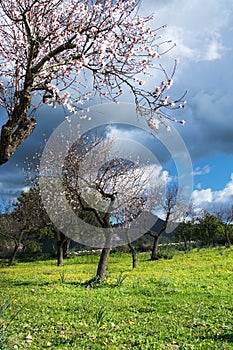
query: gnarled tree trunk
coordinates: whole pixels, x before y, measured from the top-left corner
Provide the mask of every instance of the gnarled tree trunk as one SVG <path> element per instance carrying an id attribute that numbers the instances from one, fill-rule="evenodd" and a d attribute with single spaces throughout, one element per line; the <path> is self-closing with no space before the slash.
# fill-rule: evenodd
<path id="1" fill-rule="evenodd" d="M 0 165 L 1 165 L 7 162 L 16 150 L 23 142 L 27 137 L 31 135 L 36 126 L 36 122 L 35 118 L 31 118 L 27 117 L 27 111 L 29 110 L 31 103 L 31 99 L 30 92 L 25 89 L 19 92 L 19 100 L 6 123 L 2 127 L 0 137 Z M 27 83 L 28 87 L 33 82 L 29 79 Z"/>
<path id="2" fill-rule="evenodd" d="M 112 233 L 111 228 L 107 229 L 106 228 L 105 237 L 105 246 L 102 250 L 99 261 L 97 269 L 96 277 L 100 283 L 102 283 L 105 277 L 106 273 L 108 257 L 109 257 L 111 249 Z"/>
<path id="3" fill-rule="evenodd" d="M 9 260 L 8 265 L 9 266 L 10 266 L 14 263 L 16 256 L 21 244 L 21 242 L 23 238 L 24 231 L 22 230 L 21 229 L 20 234 L 17 240 L 15 240 L 15 246 L 12 254 Z"/>
<path id="4" fill-rule="evenodd" d="M 54 228 L 55 236 L 56 234 L 57 246 L 57 266 L 62 266 L 63 264 L 63 260 L 66 254 L 67 242 L 69 240 L 61 231 L 56 228 Z"/>
<path id="5" fill-rule="evenodd" d="M 153 245 L 151 253 L 151 260 L 153 261 L 158 260 L 158 244 L 160 235 L 154 235 L 153 238 Z"/>
<path id="6" fill-rule="evenodd" d="M 108 259 L 111 249 L 112 248 L 103 248 L 101 253 L 98 265 L 96 276 L 97 277 L 99 282 L 103 282 L 104 279 L 106 274 L 107 264 Z"/>
<path id="7" fill-rule="evenodd" d="M 69 253 L 70 241 L 71 241 L 67 236 L 66 239 L 64 243 L 63 250 L 63 257 L 64 259 L 68 257 Z"/>
<path id="8" fill-rule="evenodd" d="M 132 267 L 133 269 L 136 268 L 137 260 L 137 254 L 135 249 L 131 243 L 128 243 L 128 246 L 130 250 L 132 258 Z"/>

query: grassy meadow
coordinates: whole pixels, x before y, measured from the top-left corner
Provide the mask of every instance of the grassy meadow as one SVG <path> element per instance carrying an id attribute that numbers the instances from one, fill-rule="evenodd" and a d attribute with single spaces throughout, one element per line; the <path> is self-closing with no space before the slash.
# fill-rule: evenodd
<path id="1" fill-rule="evenodd" d="M 172 259 L 162 259 L 158 261 L 149 261 L 149 253 L 138 253 L 138 268 L 131 270 L 131 255 L 124 253 L 115 253 L 110 256 L 108 267 L 108 275 L 104 284 L 98 286 L 94 282 L 88 288 L 82 283 L 95 275 L 98 256 L 93 255 L 72 257 L 66 260 L 63 267 L 56 267 L 56 260 L 30 262 L 19 262 L 13 267 L 0 267 L 0 304 L 2 309 L 0 316 L 0 349 L 18 349 L 23 350 L 58 349 L 62 350 L 85 349 L 99 350 L 104 349 L 159 349 L 202 349 L 233 349 L 233 249 L 214 248 L 208 249 L 194 250 L 188 253 L 176 252 Z"/>

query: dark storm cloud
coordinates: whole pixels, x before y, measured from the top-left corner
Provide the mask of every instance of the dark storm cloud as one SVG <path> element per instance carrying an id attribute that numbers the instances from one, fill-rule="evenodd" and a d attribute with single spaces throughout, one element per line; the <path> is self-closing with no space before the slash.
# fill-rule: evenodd
<path id="1" fill-rule="evenodd" d="M 192 71 L 194 75 L 193 83 L 190 87 L 188 97 L 189 102 L 184 117 L 187 122 L 184 128 L 179 128 L 194 161 L 200 157 L 207 156 L 211 156 L 217 153 L 224 153 L 228 155 L 233 155 L 233 101 L 232 97 L 233 91 L 233 73 L 229 66 L 228 72 L 223 72 L 223 67 L 229 65 L 229 61 L 233 62 L 233 55 L 229 52 L 228 59 L 214 63 L 209 63 L 208 70 L 205 63 L 200 63 L 198 69 Z M 187 74 L 184 79 L 188 84 Z M 197 78 L 199 76 L 199 82 Z"/>
<path id="2" fill-rule="evenodd" d="M 188 103 L 186 111 L 179 111 L 173 115 L 179 119 L 186 119 L 185 127 L 177 127 L 185 141 L 193 160 L 198 160 L 199 157 L 212 156 L 218 153 L 233 154 L 233 72 L 232 68 L 233 56 L 232 36 L 233 18 L 233 2 L 229 0 L 206 0 L 204 6 L 202 0 L 197 0 L 188 2 L 184 0 L 172 0 L 164 2 L 149 0 L 144 0 L 146 11 L 155 12 L 155 24 L 168 24 L 168 28 L 165 32 L 165 37 L 173 39 L 177 44 L 176 48 L 169 52 L 169 56 L 180 57 L 180 62 L 174 80 L 174 89 L 180 92 L 188 90 L 187 99 Z"/>
<path id="3" fill-rule="evenodd" d="M 21 192 L 22 188 L 26 186 L 26 179 L 24 169 L 26 170 L 30 164 L 33 160 L 33 156 L 37 153 L 40 153 L 43 149 L 45 142 L 48 138 L 57 125 L 64 121 L 64 113 L 62 109 L 54 109 L 47 107 L 38 110 L 37 122 L 37 126 L 35 130 L 31 136 L 20 146 L 12 157 L 8 162 L 0 167 L 0 198 L 6 196 L 14 198 L 18 196 Z"/>

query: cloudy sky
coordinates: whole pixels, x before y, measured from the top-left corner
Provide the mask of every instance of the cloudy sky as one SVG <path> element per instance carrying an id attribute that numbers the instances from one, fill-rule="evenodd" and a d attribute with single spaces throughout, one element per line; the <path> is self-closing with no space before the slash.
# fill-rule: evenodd
<path id="1" fill-rule="evenodd" d="M 181 91 L 187 89 L 188 93 L 187 97 L 188 105 L 182 116 L 186 121 L 185 127 L 179 127 L 179 133 L 183 138 L 188 149 L 193 163 L 194 186 L 193 199 L 198 207 L 208 207 L 213 203 L 220 206 L 225 202 L 233 202 L 233 38 L 233 2 L 229 0 L 207 0 L 203 2 L 199 0 L 186 1 L 182 0 L 152 1 L 144 0 L 148 12 L 154 12 L 159 24 L 168 24 L 167 37 L 173 39 L 176 43 L 176 48 L 169 54 L 180 59 L 175 81 L 177 89 Z"/>
<path id="2" fill-rule="evenodd" d="M 190 1 L 182 0 L 142 0 L 140 12 L 145 15 L 154 12 L 155 16 L 153 23 L 154 28 L 167 23 L 168 27 L 162 34 L 165 38 L 174 40 L 176 47 L 167 55 L 165 63 L 171 66 L 174 58 L 179 58 L 179 64 L 174 80 L 174 87 L 172 92 L 178 95 L 187 90 L 187 108 L 174 115 L 186 120 L 185 126 L 177 126 L 177 130 L 184 142 L 192 160 L 193 170 L 192 174 L 194 181 L 192 197 L 197 206 L 209 208 L 212 204 L 221 205 L 226 202 L 232 202 L 233 196 L 233 38 L 233 0 L 204 0 L 194 0 Z M 39 115 L 39 125 L 33 136 L 22 145 L 10 161 L 0 169 L 0 196 L 16 196 L 25 184 L 21 168 L 27 154 L 31 155 L 34 150 L 39 148 L 42 140 L 51 132 L 52 128 L 64 120 L 64 116 L 56 110 L 48 109 L 42 109 Z"/>

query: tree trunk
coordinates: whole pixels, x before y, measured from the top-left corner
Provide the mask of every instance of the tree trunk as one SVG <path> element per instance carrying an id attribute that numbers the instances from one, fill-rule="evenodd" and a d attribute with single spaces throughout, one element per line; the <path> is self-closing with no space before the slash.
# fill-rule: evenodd
<path id="1" fill-rule="evenodd" d="M 224 225 L 224 231 L 226 239 L 227 246 L 230 247 L 231 246 L 231 242 L 229 237 L 227 227 L 228 229 L 227 225 Z"/>
<path id="2" fill-rule="evenodd" d="M 21 242 L 23 238 L 23 230 L 21 230 L 20 233 L 19 237 L 17 241 L 15 241 L 15 246 L 12 254 L 9 260 L 8 266 L 11 266 L 14 262 L 18 251 L 20 247 Z"/>
<path id="3" fill-rule="evenodd" d="M 63 264 L 63 245 L 61 241 L 58 241 L 57 244 L 57 266 L 62 266 Z"/>
<path id="4" fill-rule="evenodd" d="M 112 248 L 103 248 L 101 253 L 100 258 L 98 265 L 96 276 L 98 278 L 99 282 L 103 282 L 103 281 L 105 277 L 107 267 L 107 263 L 108 259 L 111 249 Z"/>
<path id="5" fill-rule="evenodd" d="M 169 220 L 171 212 L 171 207 L 169 206 L 167 210 L 166 217 L 166 218 L 161 229 L 160 230 L 156 235 L 156 233 L 152 234 L 152 231 L 148 231 L 148 232 L 153 239 L 153 245 L 151 255 L 151 261 L 158 260 L 158 254 L 157 256 L 158 248 L 158 244 L 160 237 L 166 230 Z"/>
<path id="6" fill-rule="evenodd" d="M 8 266 L 10 266 L 14 263 L 18 250 L 20 245 L 17 243 L 16 243 L 12 254 L 8 263 Z"/>
<path id="7" fill-rule="evenodd" d="M 184 250 L 187 251 L 188 249 L 187 240 L 185 235 L 183 235 L 183 236 Z"/>
<path id="8" fill-rule="evenodd" d="M 132 257 L 132 267 L 133 269 L 136 268 L 137 258 L 136 251 L 132 244 L 130 243 L 128 243 L 128 246 L 130 250 Z"/>
<path id="9" fill-rule="evenodd" d="M 107 267 L 107 263 L 108 259 L 111 249 L 111 245 L 112 235 L 111 228 L 109 228 L 105 234 L 105 246 L 102 250 L 99 261 L 96 276 L 101 284 L 102 283 L 105 277 Z"/>
<path id="10" fill-rule="evenodd" d="M 153 235 L 153 245 L 151 255 L 151 261 L 158 260 L 158 256 L 157 255 L 158 249 L 159 235 L 155 235 L 154 237 Z"/>
<path id="11" fill-rule="evenodd" d="M 27 137 L 31 135 L 34 130 L 36 126 L 36 122 L 35 118 L 31 118 L 31 119 L 27 117 L 27 111 L 29 110 L 31 103 L 31 98 L 29 86 L 30 85 L 32 86 L 33 81 L 27 81 L 28 85 L 27 89 L 22 90 L 19 95 L 19 102 L 15 105 L 10 117 L 7 121 L 2 127 L 0 137 L 0 165 L 1 165 L 7 162 L 16 150 L 23 142 Z"/>
<path id="12" fill-rule="evenodd" d="M 214 245 L 214 238 L 212 232 L 212 230 L 208 228 L 207 227 L 208 235 L 208 245 L 209 247 L 213 247 Z"/>
<path id="13" fill-rule="evenodd" d="M 65 245 L 66 245 L 68 239 L 61 231 L 56 228 L 54 228 L 55 236 L 56 234 L 57 244 L 57 266 L 61 266 L 63 265 L 63 261 L 65 249 Z"/>
<path id="14" fill-rule="evenodd" d="M 63 253 L 63 257 L 64 259 L 68 257 L 69 253 L 69 249 L 70 243 L 71 240 L 68 238 L 67 237 L 64 243 Z"/>

